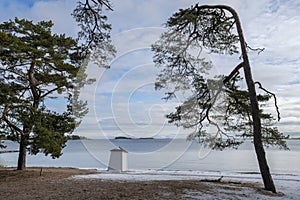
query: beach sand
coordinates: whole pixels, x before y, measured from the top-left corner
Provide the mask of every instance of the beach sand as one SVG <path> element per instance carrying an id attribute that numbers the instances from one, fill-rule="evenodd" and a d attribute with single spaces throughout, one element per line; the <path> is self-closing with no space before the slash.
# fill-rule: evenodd
<path id="1" fill-rule="evenodd" d="M 120 180 L 116 180 L 89 178 L 74 178 L 75 175 L 99 174 L 98 170 L 86 170 L 70 168 L 29 168 L 24 171 L 18 171 L 13 168 L 0 168 L 0 199 L 10 200 L 21 199 L 101 199 L 129 199 L 133 200 L 140 199 L 223 199 L 227 197 L 232 197 L 229 199 L 251 199 L 253 193 L 264 197 L 264 199 L 283 198 L 283 194 L 275 194 L 262 190 L 262 185 L 258 183 L 231 181 L 227 181 L 215 182 L 215 179 L 209 180 L 149 180 L 136 181 Z"/>

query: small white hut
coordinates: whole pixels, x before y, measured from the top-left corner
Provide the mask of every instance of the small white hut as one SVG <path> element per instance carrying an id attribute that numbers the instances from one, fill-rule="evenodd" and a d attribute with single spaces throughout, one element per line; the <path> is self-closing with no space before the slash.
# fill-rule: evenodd
<path id="1" fill-rule="evenodd" d="M 111 152 L 109 162 L 108 170 L 111 171 L 118 171 L 122 172 L 123 171 L 127 171 L 128 168 L 127 157 L 128 152 L 122 148 L 120 146 L 118 149 L 114 149 L 110 150 Z"/>

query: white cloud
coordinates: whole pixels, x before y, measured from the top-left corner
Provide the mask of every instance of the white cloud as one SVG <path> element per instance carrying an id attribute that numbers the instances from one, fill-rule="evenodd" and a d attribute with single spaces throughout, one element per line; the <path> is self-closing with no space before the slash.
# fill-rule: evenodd
<path id="1" fill-rule="evenodd" d="M 64 33 L 70 36 L 76 37 L 78 29 L 75 21 L 71 15 L 72 12 L 76 5 L 75 2 L 77 1 L 69 0 L 62 0 L 58 1 L 37 1 L 33 6 L 31 10 L 31 17 L 36 20 L 52 20 L 55 26 L 54 27 L 54 31 L 60 33 Z"/>
<path id="2" fill-rule="evenodd" d="M 54 0 L 44 1 L 36 1 L 31 5 L 26 4 L 26 1 L 24 2 L 12 0 L 2 0 L 0 4 L 0 21 L 6 21 L 10 19 L 14 19 L 16 17 L 21 18 L 25 18 L 36 22 L 40 21 L 45 20 L 45 21 L 52 20 L 54 24 L 53 31 L 57 33 L 64 33 L 70 36 L 76 36 L 78 28 L 77 28 L 75 20 L 72 18 L 71 14 L 76 5 L 76 1 L 70 0 L 58 0 L 52 1 Z"/>

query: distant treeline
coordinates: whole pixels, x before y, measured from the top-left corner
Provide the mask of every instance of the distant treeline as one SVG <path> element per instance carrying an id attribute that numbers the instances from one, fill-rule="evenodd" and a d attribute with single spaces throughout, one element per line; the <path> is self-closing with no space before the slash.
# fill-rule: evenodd
<path id="1" fill-rule="evenodd" d="M 66 136 L 68 140 L 87 140 L 88 138 L 83 136 L 75 135 L 68 135 Z M 13 140 L 11 138 L 4 136 L 0 136 L 0 141 L 3 140 Z"/>

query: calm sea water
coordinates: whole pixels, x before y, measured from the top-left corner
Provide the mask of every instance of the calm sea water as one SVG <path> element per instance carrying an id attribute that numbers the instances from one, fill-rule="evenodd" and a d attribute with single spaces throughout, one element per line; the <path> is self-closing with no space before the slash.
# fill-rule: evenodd
<path id="1" fill-rule="evenodd" d="M 102 139 L 100 140 L 68 141 L 67 146 L 63 151 L 63 155 L 58 159 L 53 159 L 42 154 L 34 156 L 28 155 L 27 160 L 27 166 L 40 166 L 63 167 L 92 168 L 106 169 L 109 159 L 111 149 L 116 148 L 120 146 L 128 151 L 128 165 L 129 169 L 136 170 L 154 169 L 173 170 L 213 171 L 238 172 L 258 172 L 258 166 L 252 142 L 248 141 L 241 146 L 238 150 L 230 149 L 222 151 L 213 151 L 209 148 L 205 148 L 196 142 L 188 142 L 183 139 L 156 139 L 106 140 Z M 292 139 L 294 140 L 288 140 L 288 144 L 290 151 L 281 150 L 274 148 L 267 149 L 267 157 L 272 173 L 285 174 L 295 174 L 300 175 L 300 140 Z M 0 164 L 7 166 L 16 166 L 17 160 L 17 153 L 5 153 L 0 155 Z M 12 142 L 6 141 L 7 149 L 18 149 L 18 144 Z"/>

